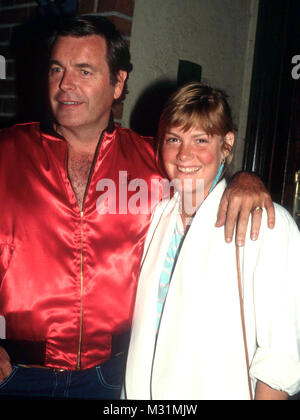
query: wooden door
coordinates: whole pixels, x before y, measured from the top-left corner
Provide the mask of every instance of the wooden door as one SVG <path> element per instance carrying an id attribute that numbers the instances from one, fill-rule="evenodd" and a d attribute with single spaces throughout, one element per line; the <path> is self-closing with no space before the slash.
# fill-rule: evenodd
<path id="1" fill-rule="evenodd" d="M 256 172 L 263 180 L 272 194 L 273 200 L 281 204 L 294 214 L 296 221 L 300 224 L 297 207 L 296 190 L 295 175 L 300 169 L 300 70 L 295 63 L 295 57 L 300 55 L 300 27 L 299 23 L 300 11 L 300 0 L 260 0 L 253 72 L 246 139 L 244 162 L 244 169 Z"/>

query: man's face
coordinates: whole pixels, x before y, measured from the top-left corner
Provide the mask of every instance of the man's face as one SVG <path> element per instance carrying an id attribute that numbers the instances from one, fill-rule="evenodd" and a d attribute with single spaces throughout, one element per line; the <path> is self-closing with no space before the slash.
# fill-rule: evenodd
<path id="1" fill-rule="evenodd" d="M 63 129 L 103 130 L 107 125 L 109 118 L 113 101 L 121 95 L 127 73 L 120 70 L 118 81 L 115 86 L 111 86 L 109 69 L 106 58 L 106 43 L 104 39 L 97 35 L 91 35 L 82 37 L 64 36 L 57 39 L 53 48 L 50 60 L 50 67 L 48 81 L 50 106 L 56 123 Z"/>

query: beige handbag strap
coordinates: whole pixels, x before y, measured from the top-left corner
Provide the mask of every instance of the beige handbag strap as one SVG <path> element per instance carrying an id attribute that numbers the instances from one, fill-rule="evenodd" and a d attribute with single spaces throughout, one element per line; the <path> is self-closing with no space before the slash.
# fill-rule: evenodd
<path id="1" fill-rule="evenodd" d="M 239 293 L 240 307 L 241 318 L 243 333 L 243 337 L 245 353 L 246 363 L 247 367 L 248 381 L 250 396 L 251 400 L 253 400 L 253 394 L 251 380 L 249 372 L 250 371 L 250 367 L 248 351 L 246 333 L 245 318 L 244 314 L 243 295 L 242 282 L 241 278 L 240 261 L 239 252 L 239 248 L 236 244 L 236 264 L 237 268 L 238 286 Z"/>

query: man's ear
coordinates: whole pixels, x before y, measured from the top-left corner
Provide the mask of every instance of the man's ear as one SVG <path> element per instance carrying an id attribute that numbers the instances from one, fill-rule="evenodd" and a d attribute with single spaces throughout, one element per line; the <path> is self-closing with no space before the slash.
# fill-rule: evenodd
<path id="1" fill-rule="evenodd" d="M 222 150 L 223 154 L 223 157 L 226 158 L 232 151 L 235 139 L 235 136 L 233 132 L 228 132 L 225 136 L 224 138 Z"/>
<path id="2" fill-rule="evenodd" d="M 123 91 L 124 87 L 128 74 L 128 72 L 123 70 L 120 70 L 117 77 L 117 81 L 115 85 L 114 98 L 116 101 L 120 97 Z"/>

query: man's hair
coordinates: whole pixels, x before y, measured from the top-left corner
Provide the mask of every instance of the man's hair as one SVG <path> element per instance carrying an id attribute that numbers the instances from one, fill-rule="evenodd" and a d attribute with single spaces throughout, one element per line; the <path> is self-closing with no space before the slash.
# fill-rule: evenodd
<path id="1" fill-rule="evenodd" d="M 48 40 L 48 54 L 50 58 L 52 49 L 58 37 L 65 36 L 81 37 L 93 35 L 99 35 L 106 41 L 107 51 L 106 57 L 110 73 L 110 81 L 113 86 L 117 83 L 117 77 L 120 70 L 124 70 L 129 74 L 132 69 L 132 65 L 130 61 L 130 54 L 128 46 L 125 40 L 121 34 L 116 28 L 114 24 L 104 17 L 97 15 L 89 15 L 83 16 L 68 17 L 61 20 Z M 118 101 L 119 102 L 123 100 L 127 92 L 127 79 L 122 94 Z"/>
<path id="2" fill-rule="evenodd" d="M 196 82 L 190 82 L 177 90 L 168 100 L 162 112 L 159 123 L 158 130 L 159 154 L 166 130 L 172 127 L 181 127 L 187 131 L 193 126 L 200 126 L 208 135 L 219 135 L 223 137 L 229 132 L 233 132 L 236 128 L 233 122 L 230 106 L 227 101 L 227 96 L 223 91 L 215 89 L 207 85 Z M 232 158 L 232 151 L 230 146 L 224 142 L 223 147 L 229 153 L 226 159 L 227 166 Z"/>

